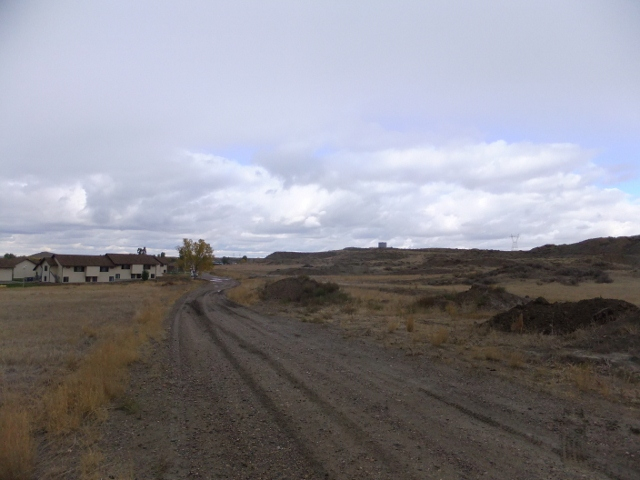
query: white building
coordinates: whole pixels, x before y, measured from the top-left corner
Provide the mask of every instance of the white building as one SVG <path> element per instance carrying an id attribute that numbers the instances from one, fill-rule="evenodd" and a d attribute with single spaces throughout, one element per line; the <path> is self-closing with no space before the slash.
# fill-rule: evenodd
<path id="1" fill-rule="evenodd" d="M 25 256 L 8 259 L 4 258 L 0 258 L 0 282 L 9 282 L 17 280 L 21 281 L 25 279 L 30 279 L 35 276 L 33 271 L 36 263 Z"/>
<path id="2" fill-rule="evenodd" d="M 166 273 L 166 265 L 153 255 L 119 254 L 93 255 L 74 255 L 54 254 L 50 257 L 43 258 L 35 267 L 36 278 L 42 282 L 53 283 L 77 283 L 110 282 L 128 280 L 142 279 L 144 270 L 148 271 L 150 279 L 154 279 Z"/>

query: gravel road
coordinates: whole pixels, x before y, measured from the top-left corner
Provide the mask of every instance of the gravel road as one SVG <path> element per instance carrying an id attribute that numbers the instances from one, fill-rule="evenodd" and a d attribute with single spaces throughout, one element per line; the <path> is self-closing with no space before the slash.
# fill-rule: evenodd
<path id="1" fill-rule="evenodd" d="M 116 411 L 106 426 L 102 448 L 106 451 L 113 478 L 118 478 L 118 468 L 127 463 L 137 478 L 316 479 L 561 479 L 640 478 L 640 437 L 633 432 L 638 423 L 637 412 L 618 405 L 582 399 L 563 400 L 507 382 L 486 371 L 473 371 L 388 349 L 363 339 L 344 338 L 337 329 L 290 319 L 266 316 L 228 301 L 223 291 L 234 283 L 226 278 L 215 280 L 182 298 L 174 307 L 169 343 L 157 349 L 149 364 L 135 367 L 130 396 L 135 407 Z"/>

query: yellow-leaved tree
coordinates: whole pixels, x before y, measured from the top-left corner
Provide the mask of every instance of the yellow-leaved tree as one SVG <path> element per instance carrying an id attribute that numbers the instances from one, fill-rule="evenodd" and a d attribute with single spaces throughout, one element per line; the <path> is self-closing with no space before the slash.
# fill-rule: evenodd
<path id="1" fill-rule="evenodd" d="M 212 269 L 213 267 L 214 256 L 212 247 L 202 239 L 197 241 L 185 238 L 184 237 L 182 246 L 177 246 L 179 257 L 178 263 L 181 268 L 186 271 L 190 271 L 194 274 Z"/>

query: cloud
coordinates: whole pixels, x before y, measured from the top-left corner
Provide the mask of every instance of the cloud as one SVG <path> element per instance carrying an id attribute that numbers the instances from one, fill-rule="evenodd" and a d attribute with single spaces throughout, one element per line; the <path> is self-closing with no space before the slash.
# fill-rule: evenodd
<path id="1" fill-rule="evenodd" d="M 373 245 L 380 239 L 399 246 L 447 246 L 509 248 L 508 234 L 520 232 L 522 247 L 584 239 L 590 236 L 638 233 L 638 200 L 615 187 L 635 180 L 640 149 L 640 35 L 640 7 L 633 2 L 586 0 L 526 3 L 497 0 L 488 6 L 452 0 L 349 3 L 192 1 L 187 4 L 148 2 L 5 2 L 0 4 L 0 153 L 0 248 L 22 254 L 47 248 L 62 251 L 130 251 L 144 244 L 156 251 L 172 249 L 183 236 L 208 238 L 223 253 L 267 254 L 276 249 L 311 250 Z"/>
<path id="2" fill-rule="evenodd" d="M 13 193 L 3 200 L 1 221 L 5 238 L 0 244 L 10 250 L 18 231 L 21 240 L 36 250 L 57 240 L 60 246 L 73 242 L 80 249 L 128 250 L 144 244 L 154 250 L 172 250 L 182 236 L 209 238 L 220 252 L 264 255 L 275 249 L 322 250 L 352 246 L 371 246 L 384 239 L 394 246 L 419 246 L 508 248 L 511 234 L 521 233 L 520 247 L 527 248 L 544 243 L 574 241 L 591 236 L 636 234 L 639 229 L 640 203 L 616 189 L 596 187 L 592 181 L 605 173 L 590 162 L 591 153 L 573 145 L 499 143 L 385 150 L 365 154 L 350 152 L 331 153 L 316 165 L 315 173 L 301 182 L 260 165 L 249 165 L 213 155 L 184 151 L 142 177 L 110 174 L 78 176 L 72 186 L 4 182 Z M 24 192 L 37 190 L 47 207 Z M 41 224 L 48 225 L 44 234 L 39 231 Z"/>

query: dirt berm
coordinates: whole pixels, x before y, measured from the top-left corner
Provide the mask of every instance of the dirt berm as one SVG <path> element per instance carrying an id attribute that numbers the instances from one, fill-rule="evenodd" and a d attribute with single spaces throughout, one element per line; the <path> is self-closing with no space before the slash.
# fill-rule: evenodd
<path id="1" fill-rule="evenodd" d="M 510 293 L 501 288 L 489 287 L 489 286 L 473 284 L 470 289 L 459 293 L 455 297 L 454 302 L 461 306 L 468 305 L 475 305 L 478 309 L 489 310 L 504 310 L 516 306 L 521 305 L 529 301 L 529 300 Z"/>
<path id="2" fill-rule="evenodd" d="M 640 311 L 638 307 L 625 301 L 613 299 L 594 298 L 575 302 L 564 302 L 550 303 L 541 297 L 525 305 L 519 305 L 507 311 L 496 315 L 481 325 L 498 330 L 508 332 L 537 333 L 559 335 L 566 334 L 582 328 L 610 323 L 624 318 Z"/>
<path id="3" fill-rule="evenodd" d="M 337 300 L 344 296 L 339 290 L 339 285 L 331 282 L 318 282 L 306 276 L 302 275 L 300 276 L 287 278 L 265 285 L 261 294 L 262 300 L 275 300 L 287 302 L 314 303 L 324 302 L 330 299 Z"/>

